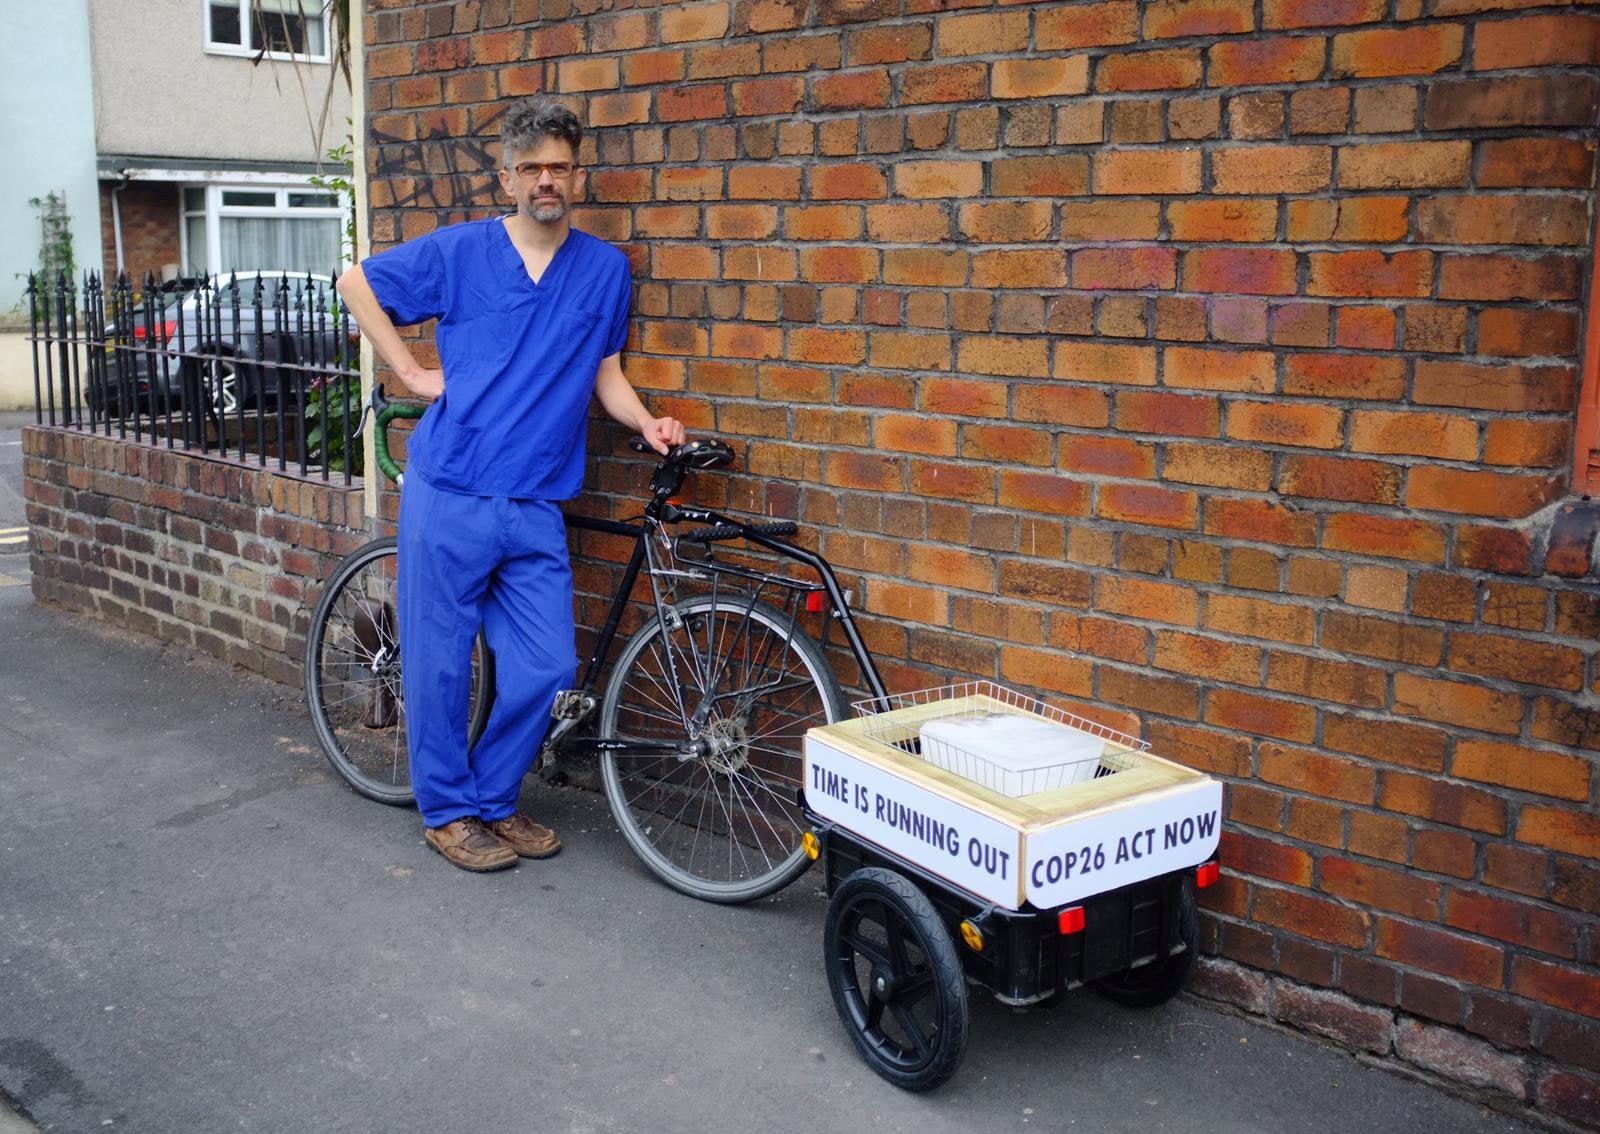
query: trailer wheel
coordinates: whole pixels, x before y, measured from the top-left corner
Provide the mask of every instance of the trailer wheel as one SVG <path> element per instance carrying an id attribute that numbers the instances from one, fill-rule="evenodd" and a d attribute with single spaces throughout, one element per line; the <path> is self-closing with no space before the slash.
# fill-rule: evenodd
<path id="1" fill-rule="evenodd" d="M 910 1091 L 927 1091 L 954 1075 L 965 1053 L 968 1031 L 968 1004 L 964 975 L 951 938 L 928 898 L 901 875 L 885 869 L 867 868 L 853 872 L 842 882 L 831 899 L 824 927 L 825 965 L 835 1006 L 857 1049 L 872 1069 L 889 1082 Z"/>
<path id="2" fill-rule="evenodd" d="M 1180 991 L 1192 968 L 1198 951 L 1198 909 L 1192 877 L 1184 877 L 1182 884 L 1178 916 L 1179 937 L 1184 946 L 1182 951 L 1102 979 L 1093 986 L 1097 992 L 1111 1000 L 1131 1007 L 1152 1007 L 1167 1002 Z"/>

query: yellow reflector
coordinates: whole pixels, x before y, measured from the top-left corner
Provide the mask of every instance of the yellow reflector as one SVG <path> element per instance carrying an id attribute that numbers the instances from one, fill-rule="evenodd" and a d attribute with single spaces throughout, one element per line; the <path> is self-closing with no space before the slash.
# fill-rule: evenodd
<path id="1" fill-rule="evenodd" d="M 970 921 L 964 920 L 959 926 L 960 932 L 964 942 L 970 949 L 976 952 L 981 952 L 984 944 L 984 939 L 980 930 Z"/>
<path id="2" fill-rule="evenodd" d="M 820 842 L 813 832 L 807 831 L 802 835 L 802 847 L 807 856 L 814 861 L 820 856 Z"/>

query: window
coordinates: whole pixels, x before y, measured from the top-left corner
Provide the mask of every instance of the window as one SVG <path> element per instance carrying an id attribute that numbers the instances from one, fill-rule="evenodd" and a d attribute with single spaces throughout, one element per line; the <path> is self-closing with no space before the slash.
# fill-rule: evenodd
<path id="1" fill-rule="evenodd" d="M 325 0 L 208 0 L 206 7 L 206 50 L 224 54 L 259 54 L 326 63 L 329 58 L 329 31 Z"/>
<path id="2" fill-rule="evenodd" d="M 234 185 L 188 186 L 182 192 L 183 212 L 184 261 L 192 275 L 214 275 L 237 271 L 302 271 L 335 275 L 348 256 L 344 243 L 346 211 L 337 194 L 300 185 L 275 187 Z"/>

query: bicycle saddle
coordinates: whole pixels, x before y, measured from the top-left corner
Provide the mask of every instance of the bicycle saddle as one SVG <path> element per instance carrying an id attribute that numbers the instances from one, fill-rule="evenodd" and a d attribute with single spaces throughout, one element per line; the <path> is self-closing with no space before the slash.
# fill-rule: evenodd
<path id="1" fill-rule="evenodd" d="M 723 441 L 712 439 L 695 439 L 675 448 L 668 456 L 669 461 L 698 470 L 726 467 L 734 462 L 734 454 L 732 448 Z"/>

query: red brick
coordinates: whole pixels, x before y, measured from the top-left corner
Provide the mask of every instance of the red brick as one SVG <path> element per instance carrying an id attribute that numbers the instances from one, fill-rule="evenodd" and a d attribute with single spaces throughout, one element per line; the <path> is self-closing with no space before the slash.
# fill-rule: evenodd
<path id="1" fill-rule="evenodd" d="M 1273 402 L 1236 402 L 1230 406 L 1226 431 L 1230 439 L 1278 445 L 1331 449 L 1340 447 L 1344 412 L 1330 406 Z"/>
<path id="2" fill-rule="evenodd" d="M 1495 255 L 1446 255 L 1441 257 L 1439 296 L 1444 299 L 1495 301 L 1527 300 L 1542 301 L 1576 300 L 1579 293 L 1579 260 L 1570 256 L 1550 255 L 1528 259 Z"/>
<path id="3" fill-rule="evenodd" d="M 814 200 L 878 199 L 888 196 L 888 183 L 885 174 L 878 167 L 862 164 L 846 164 L 834 166 L 819 166 L 809 170 L 810 194 Z M 767 168 L 756 172 L 766 175 L 771 171 Z"/>
<path id="4" fill-rule="evenodd" d="M 998 503 L 1003 506 L 1029 512 L 1037 512 L 1055 515 L 1083 516 L 1088 514 L 1090 503 L 1090 488 L 1079 479 L 1045 473 L 1033 473 L 1007 469 L 1001 471 L 998 489 Z"/>
<path id="5" fill-rule="evenodd" d="M 1328 296 L 1383 297 L 1425 297 L 1432 292 L 1435 257 L 1429 252 L 1388 252 L 1358 251 L 1308 254 L 1310 273 L 1306 294 Z"/>
<path id="6" fill-rule="evenodd" d="M 1044 8 L 1037 13 L 1035 31 L 1037 49 L 1041 51 L 1065 50 L 1074 48 L 1131 44 L 1140 41 L 1138 5 L 1132 0 L 1112 0 L 1112 2 L 1077 5 L 1067 8 Z"/>
<path id="7" fill-rule="evenodd" d="M 1255 921 L 1317 940 L 1354 949 L 1366 948 L 1371 921 L 1370 916 L 1363 911 L 1290 890 L 1264 886 L 1258 888 L 1252 910 Z"/>
<path id="8" fill-rule="evenodd" d="M 1376 29 L 1338 34 L 1333 39 L 1333 73 L 1335 77 L 1374 78 L 1435 73 L 1455 66 L 1461 61 L 1465 30 L 1459 25 L 1435 24 L 1425 26 L 1396 29 Z"/>
<path id="9" fill-rule="evenodd" d="M 1107 289 L 1140 290 L 1173 288 L 1176 284 L 1177 268 L 1177 252 L 1171 248 L 1156 246 L 1136 246 L 1111 249 L 1087 249 L 1073 253 L 1071 259 L 1071 287 L 1088 290 Z"/>
<path id="10" fill-rule="evenodd" d="M 1202 63 L 1199 48 L 1173 48 L 1107 55 L 1100 60 L 1097 75 L 1097 89 L 1104 91 L 1136 91 L 1196 88 L 1201 84 Z"/>
<path id="11" fill-rule="evenodd" d="M 1072 57 L 1039 59 L 1031 58 L 1005 59 L 996 61 L 993 66 L 990 94 L 996 99 L 1022 99 L 1051 98 L 1084 94 L 1088 90 L 1089 59 L 1087 55 L 1077 55 Z"/>
<path id="12" fill-rule="evenodd" d="M 1554 1113 L 1592 1127 L 1600 1116 L 1600 1079 L 1553 1069 L 1541 1075 L 1537 1087 L 1537 1100 L 1540 1106 Z"/>
<path id="13" fill-rule="evenodd" d="M 1459 632 L 1452 637 L 1449 663 L 1452 670 L 1527 684 L 1533 684 L 1575 692 L 1582 687 L 1583 654 L 1575 649 L 1546 642 L 1491 634 L 1463 634 Z"/>
<path id="14" fill-rule="evenodd" d="M 1211 594 L 1207 598 L 1204 626 L 1213 631 L 1250 638 L 1310 646 L 1315 635 L 1315 616 L 1312 608 L 1295 604 L 1271 602 L 1253 597 L 1223 594 Z"/>
<path id="15" fill-rule="evenodd" d="M 1082 154 L 1063 154 L 1051 156 L 1002 158 L 994 160 L 991 165 L 991 194 L 995 197 L 1071 197 L 1086 194 L 1088 185 L 1089 159 Z"/>
<path id="16" fill-rule="evenodd" d="M 1155 453 L 1153 445 L 1126 438 L 1089 436 L 1066 434 L 1062 436 L 1057 466 L 1061 471 L 1100 476 L 1136 479 L 1153 479 L 1155 475 Z M 1049 463 L 1047 450 L 1044 460 L 1030 463 Z"/>
<path id="17" fill-rule="evenodd" d="M 1155 668 L 1253 686 L 1258 685 L 1261 652 L 1258 647 L 1173 631 L 1157 631 L 1153 664 Z"/>
<path id="18" fill-rule="evenodd" d="M 1361 905 L 1389 911 L 1420 920 L 1431 921 L 1437 917 L 1442 889 L 1439 883 L 1417 878 L 1408 874 L 1339 858 L 1323 857 L 1318 864 L 1322 891 Z"/>
<path id="19" fill-rule="evenodd" d="M 1424 125 L 1428 130 L 1447 130 L 1517 126 L 1577 127 L 1593 119 L 1600 87 L 1592 76 L 1554 73 L 1541 75 L 1480 79 L 1456 82 L 1437 82 L 1429 86 L 1425 100 Z"/>
<path id="20" fill-rule="evenodd" d="M 1511 988 L 1516 993 L 1544 1003 L 1559 1005 L 1568 1010 L 1593 1018 L 1600 1018 L 1600 974 L 1558 965 L 1531 957 L 1519 956 L 1513 961 Z"/>
<path id="21" fill-rule="evenodd" d="M 804 84 L 802 79 L 777 77 L 751 80 L 733 83 L 730 87 L 733 113 L 738 116 L 778 116 L 792 114 L 798 109 L 804 99 Z"/>
<path id="22" fill-rule="evenodd" d="M 1286 883 L 1294 886 L 1307 887 L 1311 884 L 1314 860 L 1308 853 L 1296 847 L 1242 832 L 1224 831 L 1219 849 L 1219 858 L 1225 870 Z"/>
<path id="23" fill-rule="evenodd" d="M 1275 202 L 1268 200 L 1220 200 L 1201 198 L 1172 202 L 1166 207 L 1172 240 L 1207 243 L 1222 242 L 1263 242 L 1276 240 L 1278 225 L 1278 208 Z"/>
<path id="24" fill-rule="evenodd" d="M 1393 517 L 1361 512 L 1330 515 L 1325 521 L 1323 545 L 1326 549 L 1433 563 L 1443 563 L 1445 554 L 1445 533 L 1442 527 L 1409 517 Z"/>
<path id="25" fill-rule="evenodd" d="M 1579 200 L 1549 195 L 1529 194 L 1507 199 L 1469 196 L 1434 197 L 1417 203 L 1417 239 L 1443 244 L 1548 245 L 1580 246 L 1587 240 L 1587 212 Z"/>
<path id="26" fill-rule="evenodd" d="M 1475 28 L 1472 64 L 1474 70 L 1514 69 L 1559 64 L 1594 66 L 1600 63 L 1600 27 L 1591 15 L 1544 15 L 1481 23 Z"/>
<path id="27" fill-rule="evenodd" d="M 1269 29 L 1327 27 L 1368 23 L 1382 20 L 1387 9 L 1385 0 L 1264 0 L 1262 27 Z"/>
<path id="28" fill-rule="evenodd" d="M 1320 77 L 1324 66 L 1325 41 L 1318 37 L 1299 36 L 1219 42 L 1209 49 L 1209 73 L 1211 85 L 1227 87 L 1306 82 Z"/>
<path id="29" fill-rule="evenodd" d="M 1217 687 L 1208 692 L 1203 720 L 1211 725 L 1308 744 L 1314 738 L 1316 710 L 1308 705 Z"/>
<path id="30" fill-rule="evenodd" d="M 1171 482 L 1258 491 L 1270 490 L 1273 460 L 1272 454 L 1258 450 L 1233 446 L 1198 445 L 1169 443 L 1166 449 L 1161 479 Z"/>
<path id="31" fill-rule="evenodd" d="M 1398 961 L 1417 968 L 1488 988 L 1501 988 L 1505 964 L 1503 949 L 1432 928 L 1380 917 L 1377 922 L 1375 952 L 1377 956 Z"/>
<path id="32" fill-rule="evenodd" d="M 1577 924 L 1576 919 L 1528 903 L 1509 901 L 1485 894 L 1452 889 L 1446 903 L 1444 923 L 1454 928 L 1518 945 L 1523 945 L 1569 959 L 1575 955 Z"/>
<path id="33" fill-rule="evenodd" d="M 1100 391 L 1056 384 L 1054 385 L 1019 387 L 1015 390 L 1014 420 L 1040 422 L 1100 429 L 1109 424 L 1109 402 L 1106 394 Z"/>
<path id="34" fill-rule="evenodd" d="M 859 66 L 896 63 L 929 58 L 932 48 L 932 25 L 925 22 L 893 26 L 871 27 L 851 32 L 849 38 L 849 57 L 852 65 Z"/>
<path id="35" fill-rule="evenodd" d="M 1103 151 L 1094 158 L 1093 193 L 1100 195 L 1181 195 L 1198 193 L 1201 185 L 1201 153 L 1196 150 L 1135 149 Z"/>
<path id="36" fill-rule="evenodd" d="M 1311 193 L 1327 189 L 1332 179 L 1332 148 L 1325 146 L 1295 146 L 1266 145 L 1226 147 L 1212 152 L 1214 191 L 1223 194 L 1258 194 Z"/>
<path id="37" fill-rule="evenodd" d="M 1315 544 L 1315 517 L 1291 507 L 1272 502 L 1215 498 L 1206 500 L 1204 514 L 1204 530 L 1206 534 L 1269 543 L 1282 547 L 1309 547 Z"/>
<path id="38" fill-rule="evenodd" d="M 1398 499 L 1400 468 L 1381 462 L 1331 457 L 1294 456 L 1285 458 L 1280 468 L 1277 489 L 1282 495 L 1376 504 L 1396 504 Z"/>
<path id="39" fill-rule="evenodd" d="M 1324 714 L 1323 740 L 1326 747 L 1380 761 L 1429 771 L 1442 772 L 1445 765 L 1446 735 L 1438 729 L 1409 723 L 1343 715 L 1329 712 Z"/>
<path id="40" fill-rule="evenodd" d="M 1163 378 L 1167 386 L 1261 393 L 1270 391 L 1276 383 L 1274 356 L 1268 352 L 1179 347 L 1170 347 L 1163 352 Z"/>
<path id="41" fill-rule="evenodd" d="M 710 0 L 702 3 L 692 3 L 664 9 L 659 13 L 661 42 L 670 43 L 720 38 L 727 33 L 730 20 L 729 4 L 724 0 Z"/>
<path id="42" fill-rule="evenodd" d="M 1543 806 L 1525 805 L 1520 812 L 1516 836 L 1518 841 L 1546 847 L 1559 852 L 1592 860 L 1600 857 L 1600 819 L 1590 812 Z"/>
<path id="43" fill-rule="evenodd" d="M 1519 518 L 1530 514 L 1560 495 L 1565 487 L 1564 477 L 1460 470 L 1421 465 L 1409 473 L 1405 502 L 1410 507 L 1468 515 Z"/>
<path id="44" fill-rule="evenodd" d="M 1465 141 L 1397 142 L 1348 145 L 1340 150 L 1338 184 L 1339 189 L 1376 189 L 1466 186 L 1470 177 L 1471 143 Z"/>
<path id="45" fill-rule="evenodd" d="M 880 68 L 869 71 L 824 75 L 813 80 L 811 94 L 812 106 L 819 111 L 846 110 L 879 108 L 889 105 L 891 93 L 888 73 Z"/>
<path id="46" fill-rule="evenodd" d="M 975 102 L 987 96 L 990 82 L 988 66 L 983 63 L 965 63 L 906 68 L 901 75 L 901 102 L 906 105 L 918 105 Z"/>
<path id="47" fill-rule="evenodd" d="M 957 349 L 957 368 L 963 372 L 1021 377 L 1047 377 L 1050 373 L 1046 343 L 1039 339 L 973 336 L 961 339 Z"/>
<path id="48" fill-rule="evenodd" d="M 1478 353 L 1483 355 L 1513 357 L 1574 356 L 1578 348 L 1578 318 L 1575 311 L 1535 310 L 1504 308 L 1489 308 L 1480 312 L 1478 319 Z"/>
<path id="49" fill-rule="evenodd" d="M 1506 832 L 1506 806 L 1499 797 L 1491 793 L 1442 781 L 1390 772 L 1385 774 L 1378 802 L 1384 809 L 1419 816 L 1454 826 L 1501 835 Z"/>
<path id="50" fill-rule="evenodd" d="M 1404 359 L 1387 356 L 1364 356 L 1344 354 L 1293 354 L 1286 357 L 1283 386 L 1284 393 L 1303 396 L 1371 400 L 1399 400 L 1405 393 Z"/>
<path id="51" fill-rule="evenodd" d="M 1429 829 L 1415 831 L 1411 861 L 1412 866 L 1417 869 L 1464 879 L 1471 879 L 1475 873 L 1476 842 L 1469 836 L 1455 832 Z"/>
<path id="52" fill-rule="evenodd" d="M 1067 257 L 1063 250 L 1009 250 L 984 251 L 973 254 L 971 286 L 978 288 L 1059 288 L 1067 283 Z"/>
<path id="53" fill-rule="evenodd" d="M 1298 289 L 1295 253 L 1287 250 L 1240 248 L 1202 248 L 1188 251 L 1183 259 L 1182 287 L 1189 291 L 1240 294 L 1293 295 Z"/>
<path id="54" fill-rule="evenodd" d="M 1478 144 L 1476 185 L 1481 188 L 1532 187 L 1561 188 L 1579 188 L 1590 184 L 1593 175 L 1594 155 L 1577 140 L 1552 137 L 1484 140 Z"/>
<path id="55" fill-rule="evenodd" d="M 1131 522 L 1161 527 L 1194 530 L 1198 524 L 1198 498 L 1195 493 L 1141 485 L 1106 484 L 1099 489 L 1095 514 L 1102 519 Z"/>
<path id="56" fill-rule="evenodd" d="M 983 179 L 983 163 L 960 161 L 908 161 L 895 164 L 893 175 L 894 188 L 897 195 L 915 198 L 968 198 L 981 193 Z"/>
<path id="57" fill-rule="evenodd" d="M 1289 202 L 1287 234 L 1290 241 L 1357 243 L 1392 243 L 1404 240 L 1409 232 L 1410 198 L 1402 196 L 1388 197 L 1344 197 L 1336 200 L 1328 199 L 1297 200 Z"/>
<path id="58" fill-rule="evenodd" d="M 1161 392 L 1121 391 L 1116 396 L 1115 424 L 1118 430 L 1124 432 L 1154 434 L 1162 436 L 1216 437 L 1220 434 L 1220 400 L 1214 397 L 1192 396 Z"/>
<path id="59" fill-rule="evenodd" d="M 1157 581 L 1115 576 L 1101 576 L 1096 585 L 1095 608 L 1103 612 L 1174 625 L 1195 627 L 1197 621 L 1198 596 L 1191 589 Z"/>

